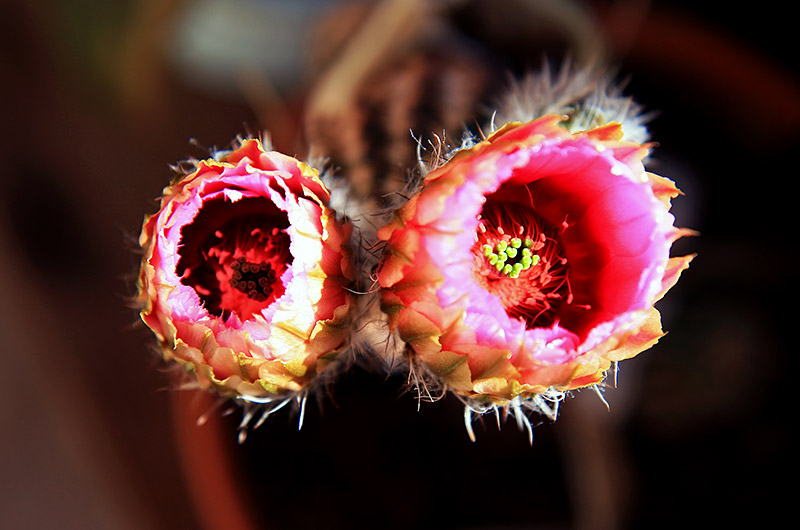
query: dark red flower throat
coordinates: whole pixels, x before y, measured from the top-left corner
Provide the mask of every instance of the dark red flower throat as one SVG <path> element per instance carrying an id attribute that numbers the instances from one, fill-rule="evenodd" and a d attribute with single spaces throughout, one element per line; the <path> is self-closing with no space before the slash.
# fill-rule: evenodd
<path id="1" fill-rule="evenodd" d="M 533 207 L 529 186 L 504 186 L 496 193 L 488 196 L 478 220 L 479 225 L 472 251 L 475 277 L 479 285 L 499 298 L 509 316 L 525 321 L 527 328 L 551 326 L 557 319 L 559 307 L 564 303 L 571 303 L 571 297 L 568 277 L 569 267 L 559 236 L 558 230 L 538 216 Z M 526 197 L 530 199 L 518 202 Z"/>
<path id="2" fill-rule="evenodd" d="M 209 313 L 226 318 L 233 312 L 243 321 L 259 313 L 283 294 L 284 288 L 280 278 L 292 261 L 289 246 L 290 240 L 286 230 L 289 225 L 287 216 L 266 198 L 247 198 L 232 202 L 222 199 L 211 200 L 204 204 L 193 221 L 182 228 L 180 254 L 177 270 L 183 284 L 195 288 Z"/>

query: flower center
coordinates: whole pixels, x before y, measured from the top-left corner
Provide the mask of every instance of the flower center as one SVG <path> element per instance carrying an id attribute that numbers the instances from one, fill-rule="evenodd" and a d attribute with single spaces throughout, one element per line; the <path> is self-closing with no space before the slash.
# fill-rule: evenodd
<path id="1" fill-rule="evenodd" d="M 558 318 L 558 310 L 562 303 L 571 301 L 568 277 L 568 264 L 556 230 L 537 215 L 531 205 L 509 200 L 503 200 L 489 195 L 479 217 L 479 226 L 472 250 L 474 275 L 479 285 L 499 298 L 508 315 L 525 321 L 527 328 L 551 326 Z"/>
<path id="2" fill-rule="evenodd" d="M 276 275 L 270 263 L 262 260 L 260 263 L 253 263 L 248 261 L 243 257 L 239 257 L 236 261 L 230 264 L 230 268 L 232 272 L 228 285 L 236 289 L 251 299 L 261 302 L 265 301 L 271 297 L 273 293 L 273 285 L 276 281 Z"/>
<path id="3" fill-rule="evenodd" d="M 535 242 L 527 236 L 524 241 L 517 237 L 513 237 L 509 239 L 500 238 L 494 246 L 487 243 L 483 245 L 483 253 L 490 266 L 494 266 L 497 271 L 510 278 L 518 278 L 521 272 L 537 265 L 541 259 L 538 254 L 532 254 L 531 249 Z"/>
<path id="4" fill-rule="evenodd" d="M 286 215 L 266 198 L 241 199 L 234 203 L 222 200 L 213 200 L 205 204 L 192 222 L 182 228 L 180 255 L 177 271 L 183 284 L 193 287 L 200 297 L 209 313 L 225 318 L 234 312 L 242 322 L 259 313 L 283 294 L 284 288 L 281 278 L 293 259 L 289 251 L 289 237 L 285 230 L 289 225 Z"/>

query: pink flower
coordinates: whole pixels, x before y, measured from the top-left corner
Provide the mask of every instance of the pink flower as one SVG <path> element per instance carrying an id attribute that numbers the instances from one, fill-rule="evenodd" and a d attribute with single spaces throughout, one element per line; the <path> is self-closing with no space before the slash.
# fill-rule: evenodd
<path id="1" fill-rule="evenodd" d="M 463 398 L 477 411 L 534 401 L 544 393 L 565 391 L 599 383 L 613 362 L 629 358 L 652 346 L 663 334 L 655 304 L 674 284 L 693 256 L 669 258 L 671 243 L 688 232 L 674 228 L 669 201 L 679 193 L 671 181 L 645 171 L 642 162 L 648 147 L 623 140 L 621 126 L 615 123 L 573 134 L 559 124 L 564 118 L 551 115 L 526 123 L 510 123 L 470 149 L 459 150 L 449 161 L 426 176 L 421 191 L 412 197 L 377 234 L 386 244 L 385 258 L 378 272 L 382 307 L 389 316 L 389 325 L 405 341 L 408 358 Z"/>
<path id="2" fill-rule="evenodd" d="M 350 225 L 339 222 L 328 205 L 329 193 L 312 167 L 275 151 L 265 151 L 258 140 L 248 139 L 221 159 L 199 161 L 194 170 L 165 188 L 158 213 L 145 219 L 139 242 L 144 251 L 138 284 L 142 319 L 157 337 L 165 358 L 177 361 L 195 376 L 201 388 L 213 388 L 223 395 L 262 402 L 305 390 L 349 342 L 351 297 L 347 289 L 353 276 L 349 252 Z"/>

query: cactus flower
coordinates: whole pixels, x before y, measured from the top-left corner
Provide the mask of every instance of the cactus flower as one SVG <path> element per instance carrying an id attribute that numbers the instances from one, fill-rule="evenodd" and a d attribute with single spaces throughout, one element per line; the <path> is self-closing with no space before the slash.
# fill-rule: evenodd
<path id="1" fill-rule="evenodd" d="M 349 252 L 350 225 L 339 221 L 328 205 L 329 193 L 313 168 L 286 155 L 264 149 L 259 140 L 247 139 L 236 149 L 217 158 L 197 162 L 192 171 L 165 188 L 158 213 L 145 218 L 139 243 L 144 251 L 138 284 L 142 320 L 155 334 L 166 359 L 176 361 L 195 376 L 200 387 L 217 391 L 221 394 L 259 403 L 300 393 L 325 370 L 349 341 L 351 297 L 347 288 L 353 276 Z"/>
<path id="2" fill-rule="evenodd" d="M 389 316 L 389 325 L 406 344 L 406 356 L 480 412 L 501 406 L 517 407 L 551 391 L 556 393 L 600 383 L 612 363 L 634 356 L 653 345 L 663 334 L 655 303 L 674 285 L 692 257 L 670 257 L 671 243 L 689 231 L 674 228 L 669 201 L 679 193 L 672 181 L 645 171 L 642 161 L 648 152 L 648 146 L 622 140 L 622 128 L 617 122 L 574 134 L 560 124 L 564 117 L 550 115 L 525 123 L 510 123 L 470 148 L 460 150 L 444 164 L 427 174 L 420 190 L 377 233 L 387 247 L 378 273 L 382 308 Z"/>

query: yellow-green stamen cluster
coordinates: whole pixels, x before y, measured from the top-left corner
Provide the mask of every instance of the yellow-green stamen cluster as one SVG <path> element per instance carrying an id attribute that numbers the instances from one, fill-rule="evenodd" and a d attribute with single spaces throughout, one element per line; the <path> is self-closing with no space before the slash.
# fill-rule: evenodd
<path id="1" fill-rule="evenodd" d="M 495 267 L 497 271 L 510 278 L 517 278 L 522 270 L 526 270 L 537 264 L 540 260 L 540 256 L 532 253 L 531 248 L 534 242 L 529 237 L 524 240 L 515 237 L 507 241 L 502 239 L 493 247 L 489 244 L 484 244 L 483 249 L 484 255 L 491 266 Z"/>

